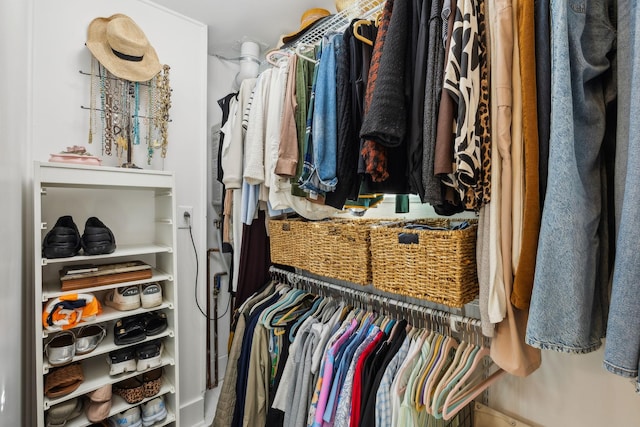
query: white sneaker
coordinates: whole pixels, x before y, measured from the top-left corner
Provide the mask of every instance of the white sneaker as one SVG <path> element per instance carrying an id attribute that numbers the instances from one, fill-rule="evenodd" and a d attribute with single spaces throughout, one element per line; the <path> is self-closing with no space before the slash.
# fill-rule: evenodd
<path id="1" fill-rule="evenodd" d="M 123 412 L 117 414 L 109 418 L 110 424 L 115 427 L 141 427 L 143 423 L 141 417 L 141 411 L 139 406 L 135 406 Z"/>
<path id="2" fill-rule="evenodd" d="M 105 298 L 105 304 L 120 311 L 127 311 L 136 309 L 140 307 L 140 292 L 138 286 L 126 286 L 108 291 Z"/>
<path id="3" fill-rule="evenodd" d="M 165 404 L 162 395 L 149 401 L 141 405 L 142 409 L 142 423 L 144 427 L 148 427 L 154 424 L 154 423 L 163 419 L 167 416 L 167 412 Z"/>
<path id="4" fill-rule="evenodd" d="M 136 347 L 137 366 L 136 367 L 137 371 L 141 372 L 149 369 L 158 367 L 162 365 L 162 354 L 164 345 L 163 342 L 155 340 L 140 345 Z"/>
<path id="5" fill-rule="evenodd" d="M 140 294 L 141 303 L 143 308 L 151 308 L 162 304 L 162 288 L 160 284 L 156 282 L 142 284 Z"/>

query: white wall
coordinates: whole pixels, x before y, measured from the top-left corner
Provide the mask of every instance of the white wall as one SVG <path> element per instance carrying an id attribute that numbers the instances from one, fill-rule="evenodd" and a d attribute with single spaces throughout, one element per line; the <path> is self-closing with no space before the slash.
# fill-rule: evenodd
<path id="1" fill-rule="evenodd" d="M 535 426 L 555 427 L 580 426 L 640 426 L 640 397 L 636 394 L 634 381 L 614 375 L 604 370 L 602 366 L 604 349 L 585 355 L 564 354 L 551 351 L 543 351 L 543 361 L 541 367 L 528 378 L 505 376 L 495 385 L 489 389 L 489 405 Z"/>
<path id="2" fill-rule="evenodd" d="M 2 157 L 3 241 L 1 262 L 4 280 L 0 310 L 2 350 L 0 354 L 0 425 L 32 425 L 28 414 L 33 411 L 27 378 L 32 365 L 28 362 L 29 344 L 33 338 L 27 327 L 20 331 L 21 312 L 28 312 L 32 306 L 28 297 L 23 297 L 22 292 L 30 287 L 32 248 L 22 242 L 30 242 L 30 189 L 33 160 L 47 161 L 50 153 L 62 150 L 69 145 L 86 145 L 88 130 L 88 113 L 79 106 L 88 104 L 89 79 L 77 71 L 90 71 L 90 54 L 84 45 L 88 23 L 94 18 L 120 12 L 131 16 L 143 29 L 158 53 L 161 62 L 171 65 L 172 104 L 168 154 L 165 163 L 157 159 L 153 168 L 176 171 L 176 204 L 193 206 L 193 231 L 200 267 L 198 276 L 199 298 L 204 301 L 204 261 L 206 240 L 206 145 L 207 27 L 145 0 L 97 0 L 90 2 L 79 0 L 31 0 L 22 2 L 0 2 L 1 73 L 0 123 L 2 130 Z M 199 313 L 194 303 L 195 257 L 188 231 L 178 231 L 179 341 L 181 420 L 184 426 L 203 424 L 205 377 L 204 319 Z M 101 151 L 99 141 L 88 147 L 95 155 Z M 139 166 L 145 166 L 144 157 L 134 159 Z M 108 157 L 103 164 L 114 165 L 116 160 Z M 19 343 L 24 336 L 23 346 L 5 344 L 11 342 Z M 145 221 L 150 219 L 142 217 L 132 220 Z M 27 390 L 21 403 L 22 389 Z"/>
<path id="3" fill-rule="evenodd" d="M 29 386 L 25 379 L 26 369 L 30 366 L 23 356 L 29 352 L 26 344 L 32 340 L 32 335 L 27 333 L 24 320 L 31 318 L 23 313 L 21 302 L 25 300 L 29 284 L 25 256 L 27 249 L 22 246 L 22 241 L 30 241 L 23 226 L 29 220 L 24 218 L 28 208 L 25 204 L 29 196 L 23 193 L 25 172 L 30 146 L 29 129 L 27 125 L 30 99 L 28 83 L 30 72 L 30 59 L 29 52 L 31 40 L 30 21 L 31 0 L 19 1 L 0 1 L 0 58 L 0 115 L 0 174 L 0 195 L 2 202 L 0 213 L 0 234 L 2 241 L 0 248 L 0 277 L 2 277 L 0 305 L 0 349 L 0 425 L 5 426 L 27 425 L 20 421 L 27 405 L 23 396 L 29 392 Z"/>

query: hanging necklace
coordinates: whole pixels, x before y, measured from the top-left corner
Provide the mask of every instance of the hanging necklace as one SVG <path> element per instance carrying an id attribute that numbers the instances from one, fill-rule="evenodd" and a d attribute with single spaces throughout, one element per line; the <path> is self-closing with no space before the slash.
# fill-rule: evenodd
<path id="1" fill-rule="evenodd" d="M 93 139 L 94 127 L 95 115 L 96 107 L 95 103 L 96 103 L 95 95 L 94 91 L 94 87 L 98 79 L 97 80 L 95 69 L 95 60 L 92 55 L 91 62 L 90 90 L 90 102 L 89 121 L 88 144 L 92 144 Z"/>
<path id="2" fill-rule="evenodd" d="M 166 159 L 166 155 L 168 143 L 168 133 L 169 111 L 171 104 L 171 92 L 169 78 L 169 73 L 170 67 L 166 63 L 163 67 L 163 71 L 158 80 L 159 109 L 158 114 L 160 119 L 159 126 L 161 141 L 161 157 Z"/>
<path id="3" fill-rule="evenodd" d="M 147 89 L 147 109 L 145 122 L 147 125 L 147 135 L 146 139 L 147 145 L 147 164 L 150 166 L 154 151 L 153 130 L 153 118 L 155 115 L 155 106 L 154 95 L 155 91 L 153 89 L 155 86 L 156 76 L 150 81 L 148 82 Z"/>
<path id="4" fill-rule="evenodd" d="M 105 121 L 104 126 L 104 153 L 110 156 L 112 145 L 114 141 L 113 125 L 113 100 L 111 94 L 111 84 L 107 69 L 101 66 L 102 93 L 103 101 L 103 108 Z"/>

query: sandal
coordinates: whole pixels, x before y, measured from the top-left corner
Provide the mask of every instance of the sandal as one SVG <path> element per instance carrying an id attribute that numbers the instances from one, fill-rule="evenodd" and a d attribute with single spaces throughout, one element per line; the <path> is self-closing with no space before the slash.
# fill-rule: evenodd
<path id="1" fill-rule="evenodd" d="M 143 315 L 142 321 L 144 325 L 144 329 L 147 336 L 151 336 L 160 334 L 168 328 L 167 316 L 164 312 L 160 311 L 156 311 Z"/>
<path id="2" fill-rule="evenodd" d="M 137 315 L 119 320 L 114 324 L 114 343 L 117 345 L 127 345 L 143 341 L 146 337 L 144 322 L 143 324 Z"/>

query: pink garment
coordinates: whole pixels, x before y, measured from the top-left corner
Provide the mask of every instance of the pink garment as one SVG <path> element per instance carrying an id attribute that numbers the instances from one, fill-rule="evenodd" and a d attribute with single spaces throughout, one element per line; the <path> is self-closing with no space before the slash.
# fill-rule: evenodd
<path id="1" fill-rule="evenodd" d="M 313 425 L 314 427 L 323 425 L 323 415 L 325 411 L 328 398 L 332 383 L 333 368 L 335 357 L 339 350 L 346 342 L 357 328 L 359 323 L 357 319 L 353 319 L 349 327 L 338 339 L 327 352 L 325 360 L 324 369 L 322 377 L 322 385 L 318 401 Z"/>

